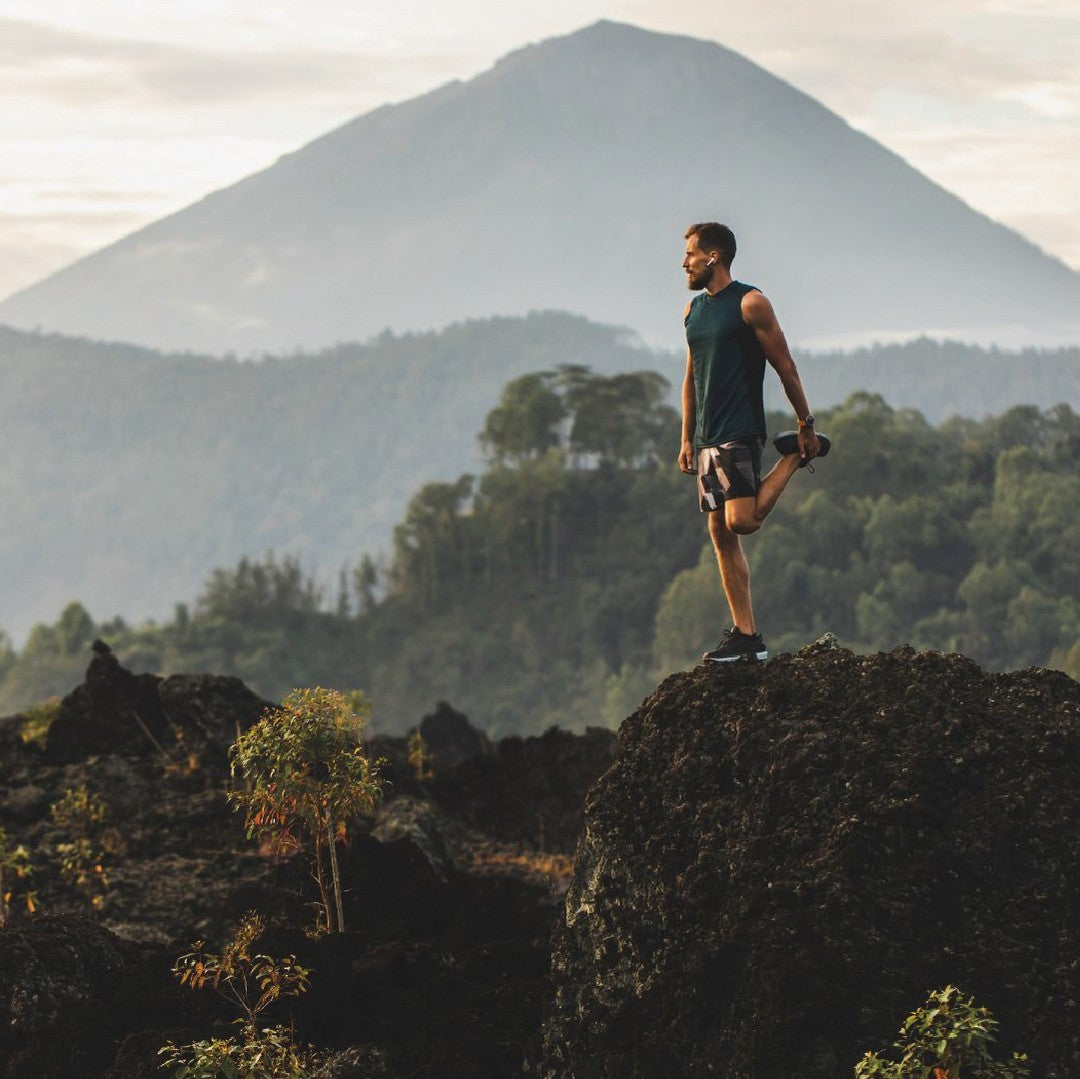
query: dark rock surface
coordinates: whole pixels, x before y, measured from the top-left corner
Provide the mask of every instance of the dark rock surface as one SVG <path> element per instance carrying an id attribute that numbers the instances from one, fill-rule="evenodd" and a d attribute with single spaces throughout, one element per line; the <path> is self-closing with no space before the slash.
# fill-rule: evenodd
<path id="1" fill-rule="evenodd" d="M 509 737 L 499 741 L 492 754 L 472 757 L 444 776 L 438 773 L 430 786 L 432 797 L 448 811 L 504 840 L 521 838 L 540 850 L 571 853 L 580 834 L 585 796 L 596 779 L 610 764 L 616 735 L 606 728 L 588 728 L 583 736 L 552 728 L 539 737 Z"/>
<path id="2" fill-rule="evenodd" d="M 268 703 L 250 691 L 239 679 L 221 676 L 174 676 L 164 680 L 152 674 L 136 675 L 122 667 L 104 642 L 94 641 L 94 656 L 83 682 L 61 701 L 58 713 L 48 730 L 44 756 L 51 765 L 79 762 L 94 754 L 119 754 L 127 756 L 174 755 L 182 751 L 203 754 L 203 765 L 225 766 L 227 750 L 239 732 L 254 723 Z"/>
<path id="3" fill-rule="evenodd" d="M 20 737 L 25 716 L 0 721 L 0 823 L 12 843 L 29 848 L 34 871 L 29 881 L 42 913 L 30 917 L 16 896 L 12 920 L 0 932 L 0 1079 L 147 1079 L 159 1075 L 157 1050 L 168 1038 L 179 1043 L 227 1033 L 234 1015 L 211 993 L 179 989 L 168 968 L 197 936 L 219 948 L 245 912 L 254 908 L 275 922 L 265 947 L 278 956 L 292 951 L 314 970 L 310 992 L 269 1019 L 296 1023 L 298 1037 L 322 1051 L 322 1078 L 503 1079 L 521 1071 L 524 1044 L 537 1037 L 546 985 L 550 937 L 568 872 L 568 858 L 553 864 L 505 819 L 489 830 L 476 786 L 451 797 L 453 768 L 445 765 L 441 782 L 458 812 L 442 809 L 408 770 L 404 739 L 384 740 L 394 778 L 374 819 L 351 821 L 348 844 L 340 848 L 347 934 L 311 939 L 317 891 L 305 857 L 272 857 L 244 837 L 242 818 L 228 806 L 227 747 L 265 705 L 236 679 L 200 676 L 155 677 L 128 673 L 103 647 L 97 649 L 85 682 L 61 702 L 43 750 Z M 97 909 L 59 873 L 58 843 L 66 839 L 48 811 L 66 790 L 85 786 L 108 801 L 113 844 L 108 853 L 109 884 Z M 541 780 L 520 773 L 527 767 L 554 778 L 564 766 L 576 778 L 543 793 L 551 812 L 563 820 L 577 819 L 596 755 L 588 738 L 546 739 L 554 760 L 544 769 L 540 747 L 518 761 L 517 783 L 535 793 Z M 493 755 L 485 737 L 448 708 L 454 746 Z"/>
<path id="4" fill-rule="evenodd" d="M 116 1040 L 125 1029 L 157 1023 L 176 1005 L 174 989 L 161 977 L 165 964 L 155 963 L 148 950 L 122 940 L 88 918 L 72 915 L 40 915 L 22 924 L 9 923 L 0 928 L 0 1074 L 6 1079 L 69 1079 L 102 1074 L 116 1055 Z"/>
<path id="5" fill-rule="evenodd" d="M 490 754 L 493 750 L 488 736 L 473 726 L 465 715 L 457 711 L 445 701 L 439 701 L 433 713 L 424 717 L 419 726 L 419 731 L 426 743 L 435 769 L 441 771 L 454 768 L 462 763 L 475 757 Z"/>
<path id="6" fill-rule="evenodd" d="M 934 987 L 957 983 L 1001 1019 L 1000 1044 L 1028 1051 L 1041 1079 L 1077 1079 L 1080 1062 L 1080 685 L 1060 673 L 1037 670 L 990 676 L 962 657 L 900 650 L 871 657 L 822 646 L 760 666 L 703 667 L 670 677 L 621 728 L 614 764 L 592 789 L 565 914 L 553 944 L 552 991 L 539 1073 L 548 1079 L 645 1079 L 715 1075 L 733 1079 L 837 1079 L 849 1075 L 862 1052 L 889 1044 L 900 1021 Z"/>

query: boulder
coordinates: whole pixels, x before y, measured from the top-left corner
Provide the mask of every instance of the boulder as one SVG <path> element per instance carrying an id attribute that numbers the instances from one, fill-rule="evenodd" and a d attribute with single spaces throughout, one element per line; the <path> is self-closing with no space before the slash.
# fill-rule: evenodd
<path id="1" fill-rule="evenodd" d="M 504 738 L 497 743 L 492 754 L 475 757 L 444 773 L 436 772 L 435 780 L 429 785 L 433 798 L 449 813 L 498 838 L 522 843 L 538 850 L 571 854 L 581 831 L 584 797 L 599 775 L 610 765 L 614 735 L 609 729 L 590 727 L 582 736 L 552 727 L 541 736 Z"/>
<path id="2" fill-rule="evenodd" d="M 159 1019 L 165 989 L 161 972 L 145 949 L 122 940 L 87 918 L 75 915 L 38 915 L 28 921 L 0 926 L 0 1074 L 6 1079 L 80 1079 L 101 1074 L 115 1057 L 117 1041 L 126 1033 Z"/>
<path id="3" fill-rule="evenodd" d="M 456 766 L 475 757 L 487 755 L 492 752 L 491 742 L 485 733 L 474 727 L 466 716 L 452 708 L 446 701 L 439 701 L 434 713 L 424 717 L 419 727 L 419 731 L 427 746 L 436 773 Z"/>
<path id="4" fill-rule="evenodd" d="M 94 655 L 83 682 L 63 699 L 48 732 L 44 758 L 53 765 L 80 762 L 93 755 L 158 756 L 181 762 L 185 753 L 195 754 L 201 767 L 221 773 L 227 765 L 227 750 L 238 734 L 253 724 L 269 704 L 234 677 L 211 675 L 174 675 L 164 679 L 151 674 L 135 674 L 123 667 L 103 642 L 94 641 Z"/>
<path id="5" fill-rule="evenodd" d="M 62 700 L 46 737 L 45 758 L 51 764 L 65 764 L 81 761 L 92 755 L 114 753 L 133 756 L 161 752 L 162 743 L 173 739 L 157 690 L 159 679 L 151 674 L 136 675 L 123 668 L 104 642 L 94 641 L 95 655 L 87 670 L 85 680 Z"/>
<path id="6" fill-rule="evenodd" d="M 834 1079 L 849 1075 L 864 1050 L 886 1048 L 904 1016 L 925 999 L 927 988 L 956 984 L 1000 1018 L 1000 1044 L 1029 1052 L 1035 1076 L 1064 1079 L 1080 1076 L 1080 867 L 1080 685 L 1059 672 L 1035 670 L 989 675 L 964 658 L 909 650 L 862 657 L 826 643 L 763 665 L 704 666 L 669 678 L 620 729 L 614 762 L 589 795 L 573 881 L 553 944 L 552 986 L 537 1074 L 549 1079 L 623 1079 L 717 1075 L 732 1079 Z"/>

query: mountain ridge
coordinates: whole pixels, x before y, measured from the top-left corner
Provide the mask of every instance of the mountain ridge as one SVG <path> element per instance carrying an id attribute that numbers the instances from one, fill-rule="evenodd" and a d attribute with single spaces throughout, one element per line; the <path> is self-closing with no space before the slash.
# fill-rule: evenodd
<path id="1" fill-rule="evenodd" d="M 682 303 L 681 236 L 689 220 L 719 217 L 733 223 L 743 245 L 735 273 L 764 286 L 793 341 L 860 344 L 876 337 L 949 336 L 1007 344 L 1080 341 L 1080 275 L 1007 228 L 978 213 L 809 96 L 720 44 L 603 21 L 574 33 L 519 48 L 470 80 L 450 82 L 407 101 L 385 105 L 339 125 L 261 171 L 217 191 L 0 303 L 0 320 L 164 347 L 247 354 L 368 338 L 383 329 L 426 329 L 460 319 L 556 308 L 631 327 L 653 342 L 677 340 Z M 1010 286 L 1001 283 L 1001 266 L 1012 268 Z"/>

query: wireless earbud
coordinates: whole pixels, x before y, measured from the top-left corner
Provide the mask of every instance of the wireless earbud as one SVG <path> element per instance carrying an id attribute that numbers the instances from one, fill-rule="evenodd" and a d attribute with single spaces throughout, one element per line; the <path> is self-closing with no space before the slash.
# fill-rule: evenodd
<path id="1" fill-rule="evenodd" d="M 711 267 L 715 264 L 716 260 L 715 258 L 712 258 L 707 261 L 707 267 Z"/>

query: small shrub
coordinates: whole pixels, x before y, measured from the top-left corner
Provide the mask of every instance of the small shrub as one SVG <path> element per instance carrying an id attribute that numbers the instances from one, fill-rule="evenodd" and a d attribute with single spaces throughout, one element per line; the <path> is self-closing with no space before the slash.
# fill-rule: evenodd
<path id="1" fill-rule="evenodd" d="M 229 792 L 234 806 L 245 808 L 247 835 L 269 838 L 275 849 L 286 853 L 304 846 L 305 839 L 312 844 L 313 875 L 319 887 L 325 931 L 345 931 L 344 916 L 336 844 L 346 838 L 347 822 L 358 814 L 371 811 L 382 791 L 377 772 L 380 763 L 368 760 L 360 737 L 366 716 L 354 710 L 356 702 L 336 691 L 319 688 L 293 691 L 277 708 L 267 709 L 259 721 L 239 737 L 230 752 L 232 773 L 243 773 L 248 789 Z M 323 854 L 329 854 L 329 880 Z"/>
<path id="2" fill-rule="evenodd" d="M 925 1005 L 906 1017 L 900 1029 L 901 1039 L 893 1043 L 900 1056 L 899 1061 L 886 1061 L 870 1051 L 855 1065 L 855 1079 L 1026 1079 L 1029 1073 L 1026 1055 L 1013 1053 L 1008 1063 L 994 1061 L 990 1053 L 998 1023 L 985 1007 L 975 1007 L 973 997 L 965 998 L 958 988 L 951 985 L 942 990 L 931 992 Z"/>
<path id="3" fill-rule="evenodd" d="M 5 924 L 17 903 L 23 905 L 30 914 L 36 909 L 36 894 L 25 887 L 25 883 L 33 872 L 28 851 L 24 845 L 13 846 L 4 829 L 0 827 L 0 925 Z"/>
<path id="4" fill-rule="evenodd" d="M 434 772 L 431 755 L 425 739 L 418 728 L 410 732 L 407 743 L 408 764 L 412 768 L 414 777 L 419 782 L 423 783 L 434 778 Z"/>
<path id="5" fill-rule="evenodd" d="M 48 731 L 60 710 L 61 699 L 59 696 L 53 696 L 26 710 L 24 714 L 24 721 L 21 727 L 20 735 L 25 744 L 35 744 L 42 748 L 45 747 Z"/>
<path id="6" fill-rule="evenodd" d="M 293 1042 L 291 1030 L 285 1027 L 270 1027 L 253 1030 L 245 1028 L 234 1038 L 211 1038 L 181 1046 L 168 1042 L 158 1053 L 165 1058 L 160 1067 L 172 1069 L 172 1079 L 308 1079 L 310 1074 L 306 1055 L 297 1049 Z M 243 1020 L 236 1021 L 243 1027 Z"/>
<path id="7" fill-rule="evenodd" d="M 296 1046 L 292 1029 L 285 1026 L 261 1026 L 260 1019 L 263 1012 L 281 998 L 296 997 L 308 990 L 311 970 L 297 964 L 294 954 L 277 959 L 254 949 L 266 930 L 265 920 L 255 912 L 248 912 L 241 920 L 233 936 L 219 955 L 207 950 L 203 941 L 194 942 L 192 951 L 180 957 L 172 969 L 180 984 L 195 990 L 211 988 L 243 1014 L 234 1023 L 238 1031 L 232 1038 L 213 1038 L 179 1046 L 170 1041 L 158 1051 L 165 1059 L 160 1067 L 172 1069 L 173 1079 L 307 1079 L 310 1054 Z"/>
<path id="8" fill-rule="evenodd" d="M 61 877 L 85 894 L 94 908 L 102 907 L 109 880 L 106 854 L 118 852 L 121 842 L 118 833 L 106 825 L 110 812 L 107 801 L 83 787 L 66 790 L 62 798 L 51 806 L 52 821 L 67 834 L 68 838 L 56 845 L 56 853 L 59 859 Z"/>

